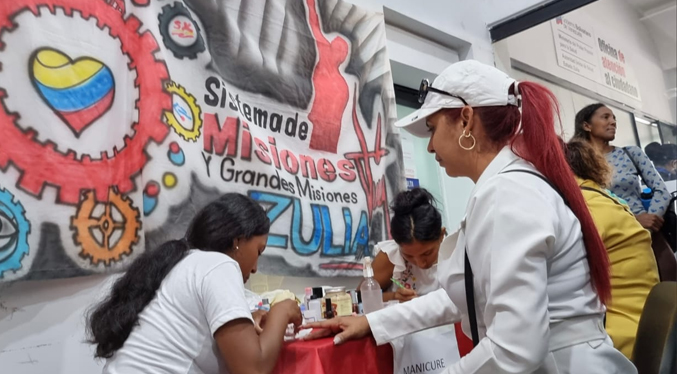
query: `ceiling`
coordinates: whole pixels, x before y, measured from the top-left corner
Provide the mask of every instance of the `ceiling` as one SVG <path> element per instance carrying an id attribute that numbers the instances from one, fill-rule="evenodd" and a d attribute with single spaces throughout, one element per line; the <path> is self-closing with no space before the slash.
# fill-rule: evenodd
<path id="1" fill-rule="evenodd" d="M 640 15 L 640 19 L 650 32 L 652 38 L 658 49 L 663 70 L 669 70 L 677 68 L 677 0 L 626 0 L 631 6 L 635 8 Z"/>

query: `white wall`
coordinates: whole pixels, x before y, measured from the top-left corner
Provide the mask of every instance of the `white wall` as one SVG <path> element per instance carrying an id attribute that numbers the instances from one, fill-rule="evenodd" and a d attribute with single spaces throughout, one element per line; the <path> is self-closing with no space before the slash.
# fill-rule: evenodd
<path id="1" fill-rule="evenodd" d="M 606 97 L 609 102 L 613 101 L 627 105 L 627 109 L 639 113 L 643 112 L 654 118 L 673 123 L 673 115 L 666 94 L 666 84 L 658 51 L 646 27 L 640 20 L 640 15 L 623 0 L 601 0 L 569 13 L 574 17 L 585 19 L 592 23 L 596 30 L 604 30 L 604 34 L 613 37 L 613 42 L 622 48 L 636 76 L 642 100 L 638 101 L 558 66 L 556 56 L 551 25 L 547 23 L 541 24 L 496 44 L 497 57 L 505 68 L 510 67 L 513 60 L 529 67 L 535 72 L 549 74 L 562 81 L 572 83 L 586 90 Z"/>
<path id="2" fill-rule="evenodd" d="M 106 292 L 114 277 L 94 276 L 90 277 L 63 280 L 23 282 L 11 285 L 0 285 L 0 373 L 5 374 L 73 374 L 98 372 L 101 364 L 93 359 L 91 346 L 84 343 L 84 311 Z M 468 43 L 469 48 L 463 52 L 463 58 L 472 58 L 488 63 L 493 63 L 493 53 L 486 24 L 507 17 L 525 8 L 543 2 L 536 0 L 521 0 L 513 2 L 508 7 L 499 1 L 428 0 L 424 2 L 407 0 L 364 0 L 360 1 L 354 0 L 356 4 L 381 12 L 383 6 L 412 18 L 441 32 Z M 453 180 L 443 175 L 443 186 L 449 226 L 455 228 L 462 217 L 471 183 L 463 180 Z M 354 288 L 359 280 L 346 278 L 336 279 L 287 278 L 276 280 L 281 288 L 291 289 L 299 295 L 305 286 L 331 283 Z M 424 53 L 417 58 L 408 60 L 408 64 L 427 66 Z M 429 73 L 437 74 L 442 69 L 444 56 L 438 57 L 438 61 Z M 417 56 L 414 50 L 411 56 Z"/>

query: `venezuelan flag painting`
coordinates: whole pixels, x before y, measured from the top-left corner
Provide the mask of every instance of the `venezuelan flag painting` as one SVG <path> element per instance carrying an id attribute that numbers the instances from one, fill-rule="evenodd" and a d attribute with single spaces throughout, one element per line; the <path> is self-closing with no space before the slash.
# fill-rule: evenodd
<path id="1" fill-rule="evenodd" d="M 40 48 L 34 53 L 30 65 L 32 82 L 39 94 L 50 108 L 69 126 L 76 138 L 91 124 L 103 115 L 112 105 L 115 94 L 115 86 L 113 74 L 109 68 L 101 62 L 91 57 L 80 57 L 74 60 L 62 52 L 51 48 Z"/>

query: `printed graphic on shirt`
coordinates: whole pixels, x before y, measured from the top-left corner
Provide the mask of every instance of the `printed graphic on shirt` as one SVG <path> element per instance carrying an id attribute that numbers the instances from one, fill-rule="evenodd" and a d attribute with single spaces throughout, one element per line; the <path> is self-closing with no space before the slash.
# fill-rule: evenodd
<path id="1" fill-rule="evenodd" d="M 665 188 L 664 182 L 649 159 L 639 147 L 625 147 L 632 158 L 630 158 L 623 149 L 618 147 L 606 155 L 606 160 L 613 166 L 614 171 L 610 190 L 616 195 L 624 200 L 634 214 L 648 213 L 652 214 L 663 215 L 670 201 L 670 196 Z M 647 187 L 653 190 L 653 196 L 645 202 L 642 201 L 642 189 L 641 182 L 642 178 L 647 184 Z"/>
<path id="2" fill-rule="evenodd" d="M 319 276 L 360 275 L 360 259 L 371 252 L 374 243 L 389 238 L 389 199 L 403 188 L 402 159 L 398 133 L 393 124 L 396 117 L 393 85 L 386 53 L 383 16 L 342 1 L 292 0 L 238 1 L 185 0 L 181 1 L 115 0 L 15 0 L 0 3 L 0 281 L 67 277 L 121 271 L 142 252 L 169 239 L 182 237 L 193 213 L 224 192 L 241 192 L 262 203 L 271 221 L 269 243 L 259 268 L 266 273 L 286 275 L 308 268 Z"/>

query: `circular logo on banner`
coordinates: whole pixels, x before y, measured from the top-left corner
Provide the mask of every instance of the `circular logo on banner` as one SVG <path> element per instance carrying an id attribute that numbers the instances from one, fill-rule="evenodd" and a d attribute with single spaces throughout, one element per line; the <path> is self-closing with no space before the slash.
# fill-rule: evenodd
<path id="1" fill-rule="evenodd" d="M 159 24 L 159 30 L 163 38 L 164 45 L 173 53 L 176 58 L 182 59 L 184 58 L 195 59 L 199 53 L 205 51 L 205 45 L 201 35 L 199 26 L 193 19 L 187 8 L 181 3 L 176 3 L 169 5 L 165 5 L 162 9 L 162 13 L 158 16 Z"/>
<path id="2" fill-rule="evenodd" d="M 201 133 L 202 121 L 200 117 L 201 111 L 194 96 L 186 92 L 184 87 L 174 82 L 170 82 L 166 84 L 166 91 L 172 94 L 172 98 L 173 104 L 172 111 L 165 112 L 165 118 L 168 124 L 172 127 L 175 132 L 185 140 L 195 142 Z"/>
<path id="3" fill-rule="evenodd" d="M 24 214 L 25 210 L 20 202 L 14 201 L 14 197 L 10 192 L 0 188 L 0 280 L 6 271 L 16 271 L 22 268 L 22 258 L 28 253 L 29 247 L 27 239 L 31 229 L 31 227 Z"/>

